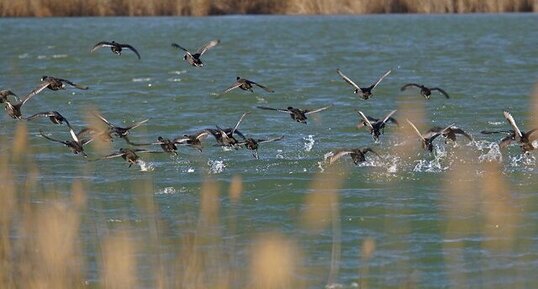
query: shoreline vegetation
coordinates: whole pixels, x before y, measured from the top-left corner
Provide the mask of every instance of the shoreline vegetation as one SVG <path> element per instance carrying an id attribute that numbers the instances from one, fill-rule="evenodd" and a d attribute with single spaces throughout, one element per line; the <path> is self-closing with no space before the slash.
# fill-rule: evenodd
<path id="1" fill-rule="evenodd" d="M 16 1 L 0 1 L 0 17 L 44 17 L 59 16 L 63 17 L 88 16 L 200 16 L 238 14 L 271 14 L 294 15 L 360 14 L 405 13 L 493 13 L 516 12 L 538 12 L 538 1 L 532 0 L 382 0 L 95 0 L 91 1 L 81 0 L 20 0 Z"/>

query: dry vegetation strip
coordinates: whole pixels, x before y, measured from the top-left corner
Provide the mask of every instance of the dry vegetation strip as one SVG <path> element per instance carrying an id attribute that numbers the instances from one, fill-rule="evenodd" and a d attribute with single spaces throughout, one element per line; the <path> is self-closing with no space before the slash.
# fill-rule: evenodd
<path id="1" fill-rule="evenodd" d="M 182 15 L 197 16 L 231 14 L 357 14 L 380 13 L 447 13 L 500 12 L 538 12 L 538 1 L 530 0 L 406 0 L 157 0 L 61 0 L 19 0 L 15 1 L 1 0 L 0 5 L 0 15 L 4 17 L 9 16 L 17 17 L 28 16 L 32 17 L 63 16 L 177 16 Z"/>

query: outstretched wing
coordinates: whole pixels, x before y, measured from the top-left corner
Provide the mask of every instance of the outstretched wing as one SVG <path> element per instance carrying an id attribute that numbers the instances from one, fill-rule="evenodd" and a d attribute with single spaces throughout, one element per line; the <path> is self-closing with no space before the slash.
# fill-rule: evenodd
<path id="1" fill-rule="evenodd" d="M 408 119 L 405 120 L 409 123 L 416 133 L 422 140 L 423 141 L 425 141 L 425 138 L 423 136 L 414 124 Z"/>
<path id="2" fill-rule="evenodd" d="M 251 84 L 253 84 L 263 89 L 268 92 L 273 93 L 274 93 L 274 90 L 271 89 L 265 86 L 253 81 L 248 80 L 246 81 L 250 83 Z"/>
<path id="3" fill-rule="evenodd" d="M 145 123 L 150 120 L 148 119 L 147 119 L 137 122 L 134 124 L 126 128 L 129 130 L 136 128 Z"/>
<path id="4" fill-rule="evenodd" d="M 388 120 L 392 119 L 393 120 L 390 120 L 394 122 L 395 120 L 396 119 L 392 118 L 392 116 L 395 112 L 396 113 L 397 110 L 394 110 L 390 112 L 383 118 L 382 123 L 385 124 Z"/>
<path id="5" fill-rule="evenodd" d="M 305 110 L 304 113 L 306 115 L 315 113 L 323 111 L 333 106 L 331 105 L 323 107 L 317 109 L 311 110 Z"/>
<path id="6" fill-rule="evenodd" d="M 246 115 L 250 114 L 250 112 L 245 112 L 240 118 L 234 127 L 231 132 L 232 137 L 234 133 L 237 129 L 242 121 Z"/>
<path id="7" fill-rule="evenodd" d="M 286 109 L 280 109 L 267 107 L 261 106 L 257 106 L 257 108 L 265 110 L 269 110 L 282 112 L 287 113 L 288 113 L 289 115 L 290 111 Z"/>
<path id="8" fill-rule="evenodd" d="M 404 85 L 400 88 L 400 91 L 404 91 L 405 90 L 409 87 L 414 86 L 420 88 L 421 88 L 421 85 L 414 83 L 408 83 Z"/>
<path id="9" fill-rule="evenodd" d="M 132 51 L 136 54 L 139 60 L 141 59 L 139 52 L 132 46 L 128 44 L 120 44 L 121 47 L 124 48 L 130 49 Z"/>
<path id="10" fill-rule="evenodd" d="M 93 113 L 94 115 L 100 119 L 106 124 L 110 127 L 116 127 L 112 124 L 106 119 L 101 115 L 97 113 Z"/>
<path id="11" fill-rule="evenodd" d="M 329 164 L 331 164 L 339 159 L 344 156 L 351 154 L 354 151 L 350 150 L 337 150 L 339 151 L 335 151 L 333 155 L 329 158 Z"/>
<path id="12" fill-rule="evenodd" d="M 39 131 L 41 136 L 51 141 L 59 143 L 66 145 L 66 143 L 67 142 L 63 141 L 49 137 L 50 136 L 45 135 L 43 131 L 41 130 Z"/>
<path id="13" fill-rule="evenodd" d="M 468 141 L 473 141 L 473 137 L 469 134 L 464 131 L 460 128 L 452 128 L 452 130 L 455 134 L 459 134 L 464 136 L 470 140 Z"/>
<path id="14" fill-rule="evenodd" d="M 187 49 L 175 43 L 172 43 L 171 46 L 182 50 L 186 52 L 190 53 Z"/>
<path id="15" fill-rule="evenodd" d="M 450 98 L 447 92 L 444 90 L 440 88 L 436 87 L 432 88 L 429 89 L 432 91 L 438 91 L 442 94 L 448 99 Z"/>
<path id="16" fill-rule="evenodd" d="M 232 90 L 237 88 L 242 85 L 242 83 L 238 81 L 237 81 L 234 83 L 223 92 L 223 94 L 228 92 Z"/>
<path id="17" fill-rule="evenodd" d="M 86 90 L 90 87 L 87 86 L 76 84 L 68 80 L 64 79 L 57 79 L 60 80 L 62 82 L 66 83 L 72 86 L 82 90 Z"/>
<path id="18" fill-rule="evenodd" d="M 24 102 L 26 102 L 28 98 L 30 98 L 35 95 L 39 93 L 49 86 L 50 84 L 50 82 L 48 81 L 43 81 L 43 82 L 29 93 L 23 101 Z"/>
<path id="19" fill-rule="evenodd" d="M 96 50 L 100 48 L 107 47 L 113 47 L 114 45 L 113 43 L 105 41 L 101 41 L 94 45 L 90 51 L 92 53 Z"/>
<path id="20" fill-rule="evenodd" d="M 516 133 L 516 139 L 519 141 L 523 135 L 522 134 L 522 133 L 518 127 L 514 119 L 510 113 L 506 111 L 503 112 L 503 113 L 505 117 Z"/>
<path id="21" fill-rule="evenodd" d="M 285 136 L 281 136 L 279 137 L 268 139 L 258 139 L 257 142 L 258 144 L 270 142 L 278 141 L 283 139 L 284 137 Z"/>
<path id="22" fill-rule="evenodd" d="M 386 77 L 391 73 L 391 70 L 389 70 L 382 76 L 381 76 L 373 86 L 372 89 L 373 89 Z"/>
<path id="23" fill-rule="evenodd" d="M 361 90 L 359 86 L 348 77 L 341 72 L 339 68 L 337 68 L 336 71 L 340 76 L 340 77 L 353 87 L 358 90 Z"/>
<path id="24" fill-rule="evenodd" d="M 217 40 L 213 40 L 207 43 L 203 46 L 198 49 L 197 52 L 198 54 L 203 55 L 208 49 L 212 48 L 221 42 L 219 41 L 221 40 L 215 39 Z"/>
<path id="25" fill-rule="evenodd" d="M 357 111 L 362 118 L 363 120 L 363 124 L 364 124 L 370 128 L 371 129 L 373 129 L 373 125 L 372 124 L 366 115 L 364 115 L 361 111 Z"/>

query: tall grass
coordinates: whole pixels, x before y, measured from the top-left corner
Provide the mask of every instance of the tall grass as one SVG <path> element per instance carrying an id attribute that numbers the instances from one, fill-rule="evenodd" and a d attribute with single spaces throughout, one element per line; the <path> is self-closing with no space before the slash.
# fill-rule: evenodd
<path id="1" fill-rule="evenodd" d="M 0 16 L 20 17 L 25 16 L 43 17 L 54 16 L 173 16 L 187 15 L 198 16 L 228 14 L 355 14 L 378 13 L 453 13 L 494 12 L 525 12 L 538 11 L 538 1 L 530 0 L 431 0 L 89 0 L 19 0 L 15 1 L 1 0 L 0 5 Z"/>

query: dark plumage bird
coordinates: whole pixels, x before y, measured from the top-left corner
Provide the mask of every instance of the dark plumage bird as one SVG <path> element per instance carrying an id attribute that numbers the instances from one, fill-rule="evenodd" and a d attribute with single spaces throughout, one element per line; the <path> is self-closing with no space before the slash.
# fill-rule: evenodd
<path id="1" fill-rule="evenodd" d="M 186 52 L 186 53 L 183 58 L 186 61 L 191 65 L 197 67 L 203 67 L 203 63 L 200 58 L 207 50 L 215 46 L 220 43 L 220 40 L 216 39 L 218 40 L 213 40 L 205 44 L 201 47 L 194 53 L 191 53 L 190 51 L 175 43 L 172 43 L 171 46 L 180 49 Z"/>
<path id="2" fill-rule="evenodd" d="M 115 126 L 102 116 L 98 114 L 95 114 L 98 118 L 102 120 L 108 127 L 108 129 L 107 133 L 110 139 L 112 139 L 113 134 L 115 136 L 123 139 L 128 143 L 132 145 L 137 145 L 129 141 L 128 137 L 129 131 L 133 129 L 138 127 L 148 121 L 150 119 L 146 119 L 142 121 L 136 122 L 136 123 L 132 125 L 127 127 L 123 127 Z"/>
<path id="3" fill-rule="evenodd" d="M 496 134 L 501 133 L 507 135 L 499 141 L 499 147 L 502 149 L 506 148 L 506 147 L 514 141 L 515 141 L 516 136 L 516 132 L 513 130 L 506 130 L 490 131 L 484 130 L 480 132 L 483 134 Z"/>
<path id="4" fill-rule="evenodd" d="M 66 118 L 62 116 L 59 112 L 55 111 L 51 111 L 49 112 L 43 112 L 37 113 L 29 117 L 25 118 L 27 121 L 31 121 L 37 118 L 44 117 L 48 117 L 52 123 L 57 124 L 61 124 L 65 123 L 71 130 L 72 128 L 70 124 Z"/>
<path id="5" fill-rule="evenodd" d="M 367 87 L 363 87 L 363 88 L 359 87 L 359 85 L 354 82 L 348 77 L 341 72 L 340 69 L 336 69 L 336 71 L 340 76 L 343 79 L 354 88 L 354 92 L 355 94 L 359 94 L 360 93 L 362 98 L 366 100 L 370 98 L 372 95 L 372 90 L 377 87 L 378 84 L 387 76 L 391 73 L 391 70 L 389 70 L 382 76 L 373 84 Z"/>
<path id="6" fill-rule="evenodd" d="M 312 110 L 306 109 L 300 109 L 289 106 L 288 108 L 284 109 L 280 109 L 261 106 L 257 106 L 257 108 L 265 110 L 269 110 L 282 112 L 290 114 L 291 118 L 296 121 L 302 123 L 306 124 L 307 116 L 307 115 L 323 111 L 331 107 L 333 105 L 329 105 L 324 107 Z"/>
<path id="7" fill-rule="evenodd" d="M 247 90 L 251 92 L 254 92 L 252 88 L 253 88 L 253 84 L 263 89 L 268 92 L 272 93 L 275 92 L 271 89 L 256 82 L 236 76 L 236 82 L 226 89 L 223 93 L 223 94 L 228 92 L 234 89 L 239 88 L 243 90 Z"/>
<path id="8" fill-rule="evenodd" d="M 40 129 L 40 132 L 41 136 L 51 141 L 63 144 L 64 145 L 71 149 L 74 154 L 81 154 L 85 157 L 87 157 L 87 155 L 84 151 L 84 150 L 83 146 L 93 141 L 93 138 L 89 138 L 83 139 L 79 138 L 79 135 L 75 134 L 75 132 L 71 129 L 70 128 L 70 133 L 72 137 L 72 140 L 70 140 L 64 141 L 52 138 L 46 135 Z"/>
<path id="9" fill-rule="evenodd" d="M 439 136 L 443 134 L 455 124 L 452 124 L 449 126 L 436 132 L 429 131 L 423 134 L 419 131 L 415 125 L 408 119 L 407 120 L 407 121 L 412 127 L 416 133 L 420 138 L 422 143 L 422 147 L 426 150 L 433 152 L 433 141 Z"/>
<path id="10" fill-rule="evenodd" d="M 134 52 L 137 56 L 140 61 L 141 58 L 139 52 L 132 46 L 128 44 L 121 44 L 114 41 L 111 42 L 103 41 L 94 45 L 92 49 L 89 51 L 92 53 L 96 50 L 100 48 L 107 47 L 109 47 L 114 54 L 121 55 L 122 50 L 125 48 L 130 50 Z"/>
<path id="11" fill-rule="evenodd" d="M 400 90 L 403 91 L 407 89 L 409 87 L 414 86 L 420 88 L 420 93 L 424 98 L 429 99 L 430 99 L 432 90 L 433 91 L 438 91 L 446 97 L 447 99 L 450 98 L 447 92 L 442 89 L 437 87 L 429 88 L 423 85 L 414 83 L 410 83 L 403 85 Z"/>
<path id="12" fill-rule="evenodd" d="M 389 113 L 382 119 L 376 119 L 369 117 L 365 115 L 361 111 L 357 111 L 361 117 L 362 118 L 362 122 L 356 127 L 360 127 L 365 126 L 369 129 L 369 131 L 375 141 L 377 141 L 378 140 L 380 135 L 384 133 L 384 129 L 385 125 L 388 121 L 398 124 L 398 122 L 391 116 L 398 110 L 394 110 Z"/>
<path id="13" fill-rule="evenodd" d="M 5 104 L 5 109 L 9 116 L 15 119 L 22 119 L 22 114 L 21 110 L 23 105 L 30 100 L 33 96 L 37 94 L 33 92 L 28 95 L 21 101 L 19 101 L 15 103 L 11 103 L 10 101 L 6 101 Z"/>
<path id="14" fill-rule="evenodd" d="M 41 84 L 31 92 L 35 94 L 40 93 L 43 89 L 47 88 L 54 91 L 65 89 L 66 84 L 67 84 L 73 87 L 83 90 L 87 90 L 89 86 L 80 85 L 72 82 L 68 80 L 54 77 L 50 76 L 43 76 L 41 79 Z"/>
<path id="15" fill-rule="evenodd" d="M 506 139 L 504 146 L 506 146 L 511 143 L 512 140 L 519 142 L 519 144 L 523 152 L 527 152 L 535 149 L 533 142 L 538 139 L 538 128 L 535 128 L 526 132 L 520 130 L 515 121 L 512 115 L 509 112 L 505 111 L 503 113 L 505 118 L 512 127 L 514 132 L 513 138 Z"/>
<path id="16" fill-rule="evenodd" d="M 465 136 L 469 141 L 473 141 L 473 137 L 469 134 L 464 131 L 461 128 L 453 127 L 444 128 L 436 126 L 431 128 L 426 132 L 426 134 L 431 133 L 435 133 L 439 132 L 443 135 L 442 136 L 455 142 L 456 140 L 456 136 L 457 134 Z"/>
<path id="17" fill-rule="evenodd" d="M 279 137 L 268 139 L 261 139 L 247 138 L 243 141 L 238 143 L 238 145 L 243 145 L 248 149 L 253 151 L 253 154 L 254 158 L 259 159 L 258 152 L 259 144 L 270 142 L 278 141 L 282 139 L 283 139 L 284 135 Z"/>
<path id="18" fill-rule="evenodd" d="M 13 96 L 14 99 L 15 97 L 15 101 L 20 101 L 20 99 L 10 90 L 1 90 L 0 93 L 0 103 L 4 103 L 8 101 L 9 101 L 9 96 Z"/>
<path id="19" fill-rule="evenodd" d="M 140 158 L 137 153 L 159 153 L 157 152 L 150 151 L 143 149 L 121 148 L 120 148 L 118 152 L 112 153 L 103 157 L 99 159 L 94 159 L 97 160 L 106 159 L 110 159 L 118 157 L 122 158 L 129 163 L 130 168 L 133 164 L 137 164 L 140 159 Z"/>
<path id="20" fill-rule="evenodd" d="M 218 126 L 216 128 L 218 129 L 208 129 L 206 130 L 214 136 L 219 146 L 236 147 L 236 149 L 239 142 L 234 136 L 234 134 L 238 134 L 240 136 L 244 139 L 244 135 L 237 130 L 240 124 L 246 115 L 251 112 L 246 112 L 241 116 L 239 120 L 233 128 L 223 129 Z"/>
<path id="21" fill-rule="evenodd" d="M 201 152 L 203 148 L 201 141 L 203 139 L 208 136 L 210 132 L 206 130 L 204 130 L 195 134 L 189 135 L 186 134 L 182 137 L 175 138 L 173 141 L 176 144 L 181 144 L 190 146 L 194 148 L 195 148 Z"/>
<path id="22" fill-rule="evenodd" d="M 348 155 L 351 157 L 355 165 L 362 162 L 366 161 L 366 156 L 365 158 L 366 153 L 370 152 L 374 154 L 379 157 L 379 155 L 373 150 L 371 148 L 365 147 L 366 148 L 347 149 L 343 149 L 335 151 L 333 155 L 329 158 L 329 164 L 333 163 L 342 157 Z"/>

